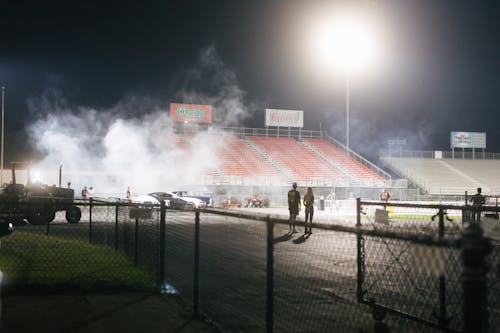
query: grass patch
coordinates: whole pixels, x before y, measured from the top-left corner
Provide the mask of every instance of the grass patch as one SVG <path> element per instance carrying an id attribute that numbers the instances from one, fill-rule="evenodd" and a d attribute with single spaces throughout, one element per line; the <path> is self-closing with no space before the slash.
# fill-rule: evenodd
<path id="1" fill-rule="evenodd" d="M 155 285 L 151 277 L 135 266 L 124 256 L 109 247 L 90 244 L 80 241 L 16 231 L 9 236 L 2 239 L 0 254 L 0 267 L 4 274 L 4 284 L 8 289 L 16 287 L 34 288 L 69 289 L 96 290 L 101 289 L 131 289 L 136 290 L 153 289 Z"/>

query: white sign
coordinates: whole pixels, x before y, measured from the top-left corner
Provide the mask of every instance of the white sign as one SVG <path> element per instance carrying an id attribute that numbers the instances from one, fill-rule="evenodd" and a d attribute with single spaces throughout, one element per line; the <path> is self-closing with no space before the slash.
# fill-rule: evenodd
<path id="1" fill-rule="evenodd" d="M 481 148 L 486 149 L 486 133 L 482 132 L 451 132 L 450 137 L 450 142 L 451 148 Z"/>
<path id="2" fill-rule="evenodd" d="M 298 127 L 303 128 L 303 111 L 295 110 L 270 109 L 269 109 L 266 109 L 266 121 L 265 126 L 292 127 Z"/>

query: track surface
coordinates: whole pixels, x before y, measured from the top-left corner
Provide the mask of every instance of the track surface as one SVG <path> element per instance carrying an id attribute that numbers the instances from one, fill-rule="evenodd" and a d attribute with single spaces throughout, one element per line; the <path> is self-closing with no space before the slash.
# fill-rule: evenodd
<path id="1" fill-rule="evenodd" d="M 314 229 L 312 235 L 303 235 L 303 226 L 297 227 L 298 233 L 290 233 L 287 225 L 276 225 L 274 229 L 274 329 L 279 332 L 316 332 L 325 331 L 368 332 L 373 330 L 374 322 L 370 308 L 358 304 L 356 299 L 357 277 L 357 237 L 353 234 Z M 266 225 L 262 222 L 202 213 L 200 219 L 200 309 L 211 317 L 224 331 L 237 332 L 265 332 L 266 320 Z M 411 272 L 411 279 L 395 260 L 398 255 L 400 260 L 410 253 L 407 244 L 382 242 L 378 239 L 365 239 L 366 264 L 366 279 L 364 287 L 368 287 L 374 296 L 391 293 L 384 301 L 401 310 L 416 313 L 427 320 L 431 320 L 436 301 L 435 286 L 437 279 L 426 272 Z M 194 212 L 166 212 L 166 279 L 188 303 L 193 300 Z M 115 209 L 100 208 L 93 211 L 92 229 L 89 233 L 88 208 L 83 208 L 82 222 L 75 225 L 65 224 L 63 215 L 58 213 L 56 219 L 49 227 L 49 234 L 79 239 L 112 246 L 117 239 L 121 246 L 134 238 L 135 224 L 123 212 L 119 214 L 119 236 L 115 236 Z M 147 262 L 146 267 L 154 270 L 158 257 L 158 216 L 154 215 L 152 220 L 138 222 L 140 263 Z M 354 225 L 354 215 L 327 211 L 316 213 L 315 222 Z M 430 328 L 389 315 L 384 321 L 394 330 L 433 332 Z M 285 209 L 263 210 L 249 210 L 274 216 L 287 217 Z M 46 226 L 24 226 L 32 232 L 46 233 Z M 460 328 L 462 324 L 458 318 L 451 327 Z M 427 284 L 423 287 L 408 285 L 416 282 Z M 125 246 L 125 253 L 133 257 L 133 252 Z M 448 309 L 452 313 L 458 311 L 455 306 Z"/>

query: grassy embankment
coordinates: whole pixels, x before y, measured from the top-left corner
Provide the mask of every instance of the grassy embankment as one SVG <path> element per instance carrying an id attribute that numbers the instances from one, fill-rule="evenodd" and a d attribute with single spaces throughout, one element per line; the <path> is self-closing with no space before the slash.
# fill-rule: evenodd
<path id="1" fill-rule="evenodd" d="M 4 286 L 9 290 L 51 289 L 92 291 L 131 290 L 152 290 L 155 286 L 153 279 L 134 265 L 124 256 L 109 247 L 90 244 L 80 241 L 16 231 L 9 236 L 2 238 L 0 252 L 0 268 L 4 274 Z"/>

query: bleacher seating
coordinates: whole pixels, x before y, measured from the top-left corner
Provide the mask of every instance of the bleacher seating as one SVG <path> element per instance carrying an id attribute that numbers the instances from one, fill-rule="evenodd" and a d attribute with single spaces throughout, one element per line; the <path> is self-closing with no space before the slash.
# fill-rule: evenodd
<path id="1" fill-rule="evenodd" d="M 178 160 L 178 164 L 188 163 L 192 155 L 196 153 L 196 147 L 207 145 L 211 147 L 216 147 L 214 151 L 217 163 L 208 163 L 202 174 L 206 176 L 221 177 L 229 177 L 243 183 L 250 184 L 259 177 L 258 182 L 277 183 L 285 183 L 292 181 L 322 184 L 326 182 L 339 184 L 348 182 L 379 181 L 384 179 L 366 166 L 347 155 L 333 144 L 325 140 L 317 139 L 303 139 L 307 144 L 290 137 L 247 136 L 246 138 L 226 133 L 217 133 L 212 136 L 204 136 L 172 134 L 165 135 L 161 138 L 171 147 L 177 147 L 172 152 L 172 157 Z"/>
<path id="2" fill-rule="evenodd" d="M 466 190 L 470 193 L 475 191 L 477 187 L 483 187 L 483 194 L 490 194 L 498 192 L 500 188 L 500 160 L 462 159 L 455 159 L 413 158 L 385 157 L 383 159 L 387 165 L 397 172 L 403 177 L 407 178 L 420 187 L 432 194 L 464 194 Z"/>
<path id="3" fill-rule="evenodd" d="M 225 175 L 237 175 L 249 177 L 260 176 L 277 176 L 277 171 L 267 161 L 241 139 L 235 136 L 228 135 L 222 137 L 223 144 L 216 149 L 217 156 L 221 162 L 219 165 L 219 170 Z"/>
<path id="4" fill-rule="evenodd" d="M 361 163 L 357 160 L 353 158 L 348 155 L 343 151 L 336 146 L 332 144 L 327 141 L 317 138 L 304 138 L 303 140 L 324 155 L 334 163 L 338 165 L 342 168 L 346 170 L 353 176 L 358 179 L 372 179 L 375 181 L 382 181 L 383 177 L 378 174 L 371 169 Z"/>
<path id="5" fill-rule="evenodd" d="M 275 161 L 297 181 L 310 181 L 317 177 L 342 179 L 340 178 L 346 178 L 346 175 L 342 174 L 335 168 L 329 164 L 318 155 L 302 145 L 293 138 L 253 136 L 249 136 L 248 139 Z"/>

